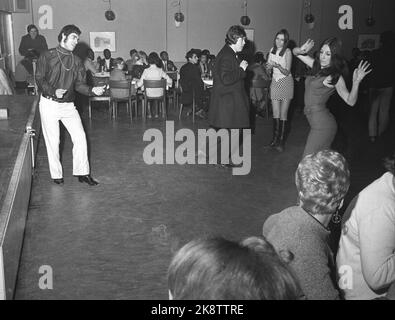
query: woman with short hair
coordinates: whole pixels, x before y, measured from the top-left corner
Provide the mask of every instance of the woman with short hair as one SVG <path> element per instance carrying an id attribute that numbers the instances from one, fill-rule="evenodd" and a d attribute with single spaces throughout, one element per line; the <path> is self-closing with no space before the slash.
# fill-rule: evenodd
<path id="1" fill-rule="evenodd" d="M 263 228 L 263 234 L 273 245 L 278 250 L 287 250 L 293 254 L 294 258 L 290 263 L 300 282 L 303 291 L 307 299 L 328 300 L 339 299 L 339 292 L 336 287 L 336 272 L 333 255 L 328 243 L 328 237 L 330 233 L 328 226 L 331 220 L 338 223 L 340 219 L 338 211 L 341 207 L 350 184 L 350 175 L 347 163 L 343 156 L 334 151 L 324 150 L 307 156 L 299 163 L 295 176 L 295 180 L 299 198 L 299 204 L 286 209 L 279 213 L 271 216 L 265 221 Z"/>

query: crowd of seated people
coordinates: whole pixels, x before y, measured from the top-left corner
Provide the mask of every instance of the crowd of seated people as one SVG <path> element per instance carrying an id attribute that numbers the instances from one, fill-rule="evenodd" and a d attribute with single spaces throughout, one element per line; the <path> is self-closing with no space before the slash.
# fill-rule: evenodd
<path id="1" fill-rule="evenodd" d="M 238 299 L 260 300 L 305 299 L 312 300 L 365 299 L 395 299 L 395 152 L 385 160 L 386 173 L 361 191 L 349 205 L 343 218 L 338 213 L 350 186 L 350 173 L 345 158 L 335 151 L 324 150 L 305 156 L 300 162 L 295 174 L 295 181 L 299 200 L 297 205 L 270 216 L 263 225 L 263 238 L 251 237 L 239 243 L 219 238 L 200 239 L 191 241 L 178 250 L 172 260 L 168 272 L 168 286 L 170 299 L 213 299 L 217 300 Z M 342 221 L 343 230 L 336 260 L 328 242 L 329 231 L 328 226 L 331 221 L 336 224 Z"/>
<path id="2" fill-rule="evenodd" d="M 178 80 L 183 90 L 181 97 L 181 103 L 191 105 L 192 103 L 192 92 L 194 92 L 196 107 L 196 114 L 202 118 L 207 118 L 208 107 L 209 91 L 205 89 L 202 79 L 210 78 L 215 60 L 215 56 L 210 54 L 209 50 L 192 49 L 188 51 L 186 56 L 187 62 L 178 70 L 177 66 L 169 57 L 168 51 L 162 51 L 159 56 L 155 51 L 150 54 L 150 59 L 144 51 L 135 49 L 131 49 L 129 53 L 130 58 L 125 61 L 120 57 L 115 59 L 111 57 L 111 52 L 108 48 L 103 51 L 103 56 L 98 56 L 96 62 L 94 53 L 92 49 L 88 48 L 85 55 L 84 63 L 87 74 L 87 79 L 88 83 L 92 83 L 96 73 L 103 72 L 109 72 L 111 80 L 117 79 L 120 80 L 120 71 L 127 75 L 136 82 L 136 88 L 143 88 L 143 80 L 153 80 L 166 79 L 169 88 L 174 87 Z M 150 106 L 147 110 L 148 118 L 155 117 L 159 117 L 157 105 L 153 113 Z M 150 94 L 156 91 L 150 89 Z M 122 63 L 122 70 L 118 69 Z"/>

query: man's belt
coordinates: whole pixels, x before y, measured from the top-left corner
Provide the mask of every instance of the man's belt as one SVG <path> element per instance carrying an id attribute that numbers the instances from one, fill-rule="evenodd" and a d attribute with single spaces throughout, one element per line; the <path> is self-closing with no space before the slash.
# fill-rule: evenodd
<path id="1" fill-rule="evenodd" d="M 43 94 L 41 95 L 47 99 L 60 103 L 68 103 L 73 101 L 68 101 L 54 97 L 46 94 Z"/>

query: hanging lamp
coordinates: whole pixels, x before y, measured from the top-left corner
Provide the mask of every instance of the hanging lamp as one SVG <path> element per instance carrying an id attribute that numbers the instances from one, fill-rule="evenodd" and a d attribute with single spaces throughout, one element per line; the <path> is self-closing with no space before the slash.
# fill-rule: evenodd
<path id="1" fill-rule="evenodd" d="M 109 21 L 111 21 L 115 20 L 115 14 L 111 9 L 111 0 L 108 0 L 109 4 L 109 8 L 105 13 L 105 18 Z"/>
<path id="2" fill-rule="evenodd" d="M 240 21 L 243 26 L 248 26 L 250 24 L 251 20 L 247 14 L 247 7 L 248 5 L 247 0 L 245 0 L 243 5 L 244 9 L 244 14 L 241 18 Z"/>
<path id="3" fill-rule="evenodd" d="M 175 13 L 174 18 L 176 27 L 179 27 L 184 20 L 185 19 L 184 15 L 181 11 L 181 0 L 178 0 L 178 5 L 177 3 L 178 8 L 178 12 Z"/>

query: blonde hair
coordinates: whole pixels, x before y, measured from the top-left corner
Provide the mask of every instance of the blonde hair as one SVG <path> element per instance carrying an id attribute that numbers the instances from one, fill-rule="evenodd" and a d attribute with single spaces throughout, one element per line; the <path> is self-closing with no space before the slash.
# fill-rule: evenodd
<path id="1" fill-rule="evenodd" d="M 295 180 L 301 206 L 306 211 L 312 214 L 333 214 L 345 196 L 349 188 L 350 182 L 350 175 L 347 163 L 344 157 L 340 154 L 334 151 L 328 150 L 324 150 L 313 154 L 307 155 L 299 164 L 295 176 Z"/>

